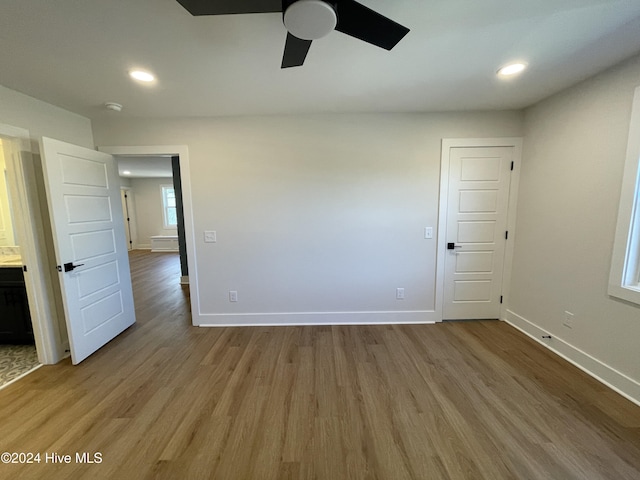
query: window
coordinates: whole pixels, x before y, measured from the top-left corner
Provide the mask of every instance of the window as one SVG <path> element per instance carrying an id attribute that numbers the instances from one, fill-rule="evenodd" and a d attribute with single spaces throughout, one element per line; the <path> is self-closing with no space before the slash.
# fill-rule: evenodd
<path id="1" fill-rule="evenodd" d="M 162 192 L 163 212 L 163 219 L 165 228 L 171 228 L 177 226 L 177 215 L 176 202 L 175 191 L 172 185 L 162 185 L 161 188 Z"/>
<path id="2" fill-rule="evenodd" d="M 635 91 L 631 119 L 627 152 L 617 223 L 608 292 L 611 295 L 640 305 L 640 86 Z"/>

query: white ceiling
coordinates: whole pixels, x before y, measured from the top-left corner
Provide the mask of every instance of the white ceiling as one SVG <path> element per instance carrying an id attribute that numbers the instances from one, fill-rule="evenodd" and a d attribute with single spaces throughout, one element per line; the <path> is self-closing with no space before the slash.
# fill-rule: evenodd
<path id="1" fill-rule="evenodd" d="M 523 108 L 612 65 L 640 51 L 640 0 L 360 0 L 363 4 L 412 29 L 390 53 L 337 32 L 314 42 L 302 68 L 279 69 L 286 33 L 279 13 L 194 17 L 174 0 L 0 0 L 0 84 L 91 118 L 106 116 L 201 116 L 335 112 L 407 112 Z M 495 77 L 496 68 L 514 59 L 527 61 L 531 66 L 520 78 L 504 81 Z M 156 86 L 144 87 L 129 80 L 127 70 L 137 66 L 152 70 L 159 78 Z M 108 100 L 125 105 L 121 113 L 108 112 L 101 106 Z"/>

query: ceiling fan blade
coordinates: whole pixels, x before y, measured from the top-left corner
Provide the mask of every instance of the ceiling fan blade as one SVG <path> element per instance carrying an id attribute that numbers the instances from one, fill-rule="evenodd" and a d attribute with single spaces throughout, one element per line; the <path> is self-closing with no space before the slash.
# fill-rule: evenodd
<path id="1" fill-rule="evenodd" d="M 304 63 L 307 54 L 312 42 L 311 40 L 306 40 L 300 39 L 289 33 L 287 33 L 285 48 L 283 56 L 281 68 L 286 68 L 300 66 Z"/>
<path id="2" fill-rule="evenodd" d="M 259 13 L 282 12 L 282 0 L 177 0 L 188 12 L 195 16 L 208 15 L 242 14 L 249 13 Z"/>
<path id="3" fill-rule="evenodd" d="M 390 51 L 409 31 L 409 29 L 353 0 L 341 0 L 337 2 L 337 11 L 338 21 L 335 29 L 341 32 Z"/>

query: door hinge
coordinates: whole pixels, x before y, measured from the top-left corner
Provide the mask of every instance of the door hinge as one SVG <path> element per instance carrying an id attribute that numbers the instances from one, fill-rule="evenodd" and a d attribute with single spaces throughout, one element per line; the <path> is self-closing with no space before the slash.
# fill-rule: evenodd
<path id="1" fill-rule="evenodd" d="M 511 161 L 511 163 L 510 170 L 513 171 L 514 169 L 514 161 Z"/>
<path id="2" fill-rule="evenodd" d="M 505 234 L 505 239 L 508 239 L 508 233 L 510 232 L 506 231 Z"/>
<path id="3" fill-rule="evenodd" d="M 27 272 L 27 266 L 25 265 L 23 265 L 23 272 Z"/>
<path id="4" fill-rule="evenodd" d="M 503 302 L 503 297 L 501 294 L 500 299 L 500 304 L 504 303 Z"/>

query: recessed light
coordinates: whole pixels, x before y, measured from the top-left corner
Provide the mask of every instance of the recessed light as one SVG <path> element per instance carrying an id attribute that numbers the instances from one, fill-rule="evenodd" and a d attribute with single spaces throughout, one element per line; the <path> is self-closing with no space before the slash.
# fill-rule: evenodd
<path id="1" fill-rule="evenodd" d="M 134 79 L 142 82 L 149 83 L 155 81 L 155 76 L 151 73 L 147 71 L 141 70 L 130 70 L 129 75 Z"/>
<path id="2" fill-rule="evenodd" d="M 527 65 L 525 63 L 518 62 L 512 63 L 504 66 L 500 68 L 497 72 L 498 75 L 503 76 L 512 76 L 522 72 L 526 69 Z"/>
<path id="3" fill-rule="evenodd" d="M 126 170 L 125 169 L 122 173 L 125 175 L 130 175 L 131 173 L 130 171 Z"/>

